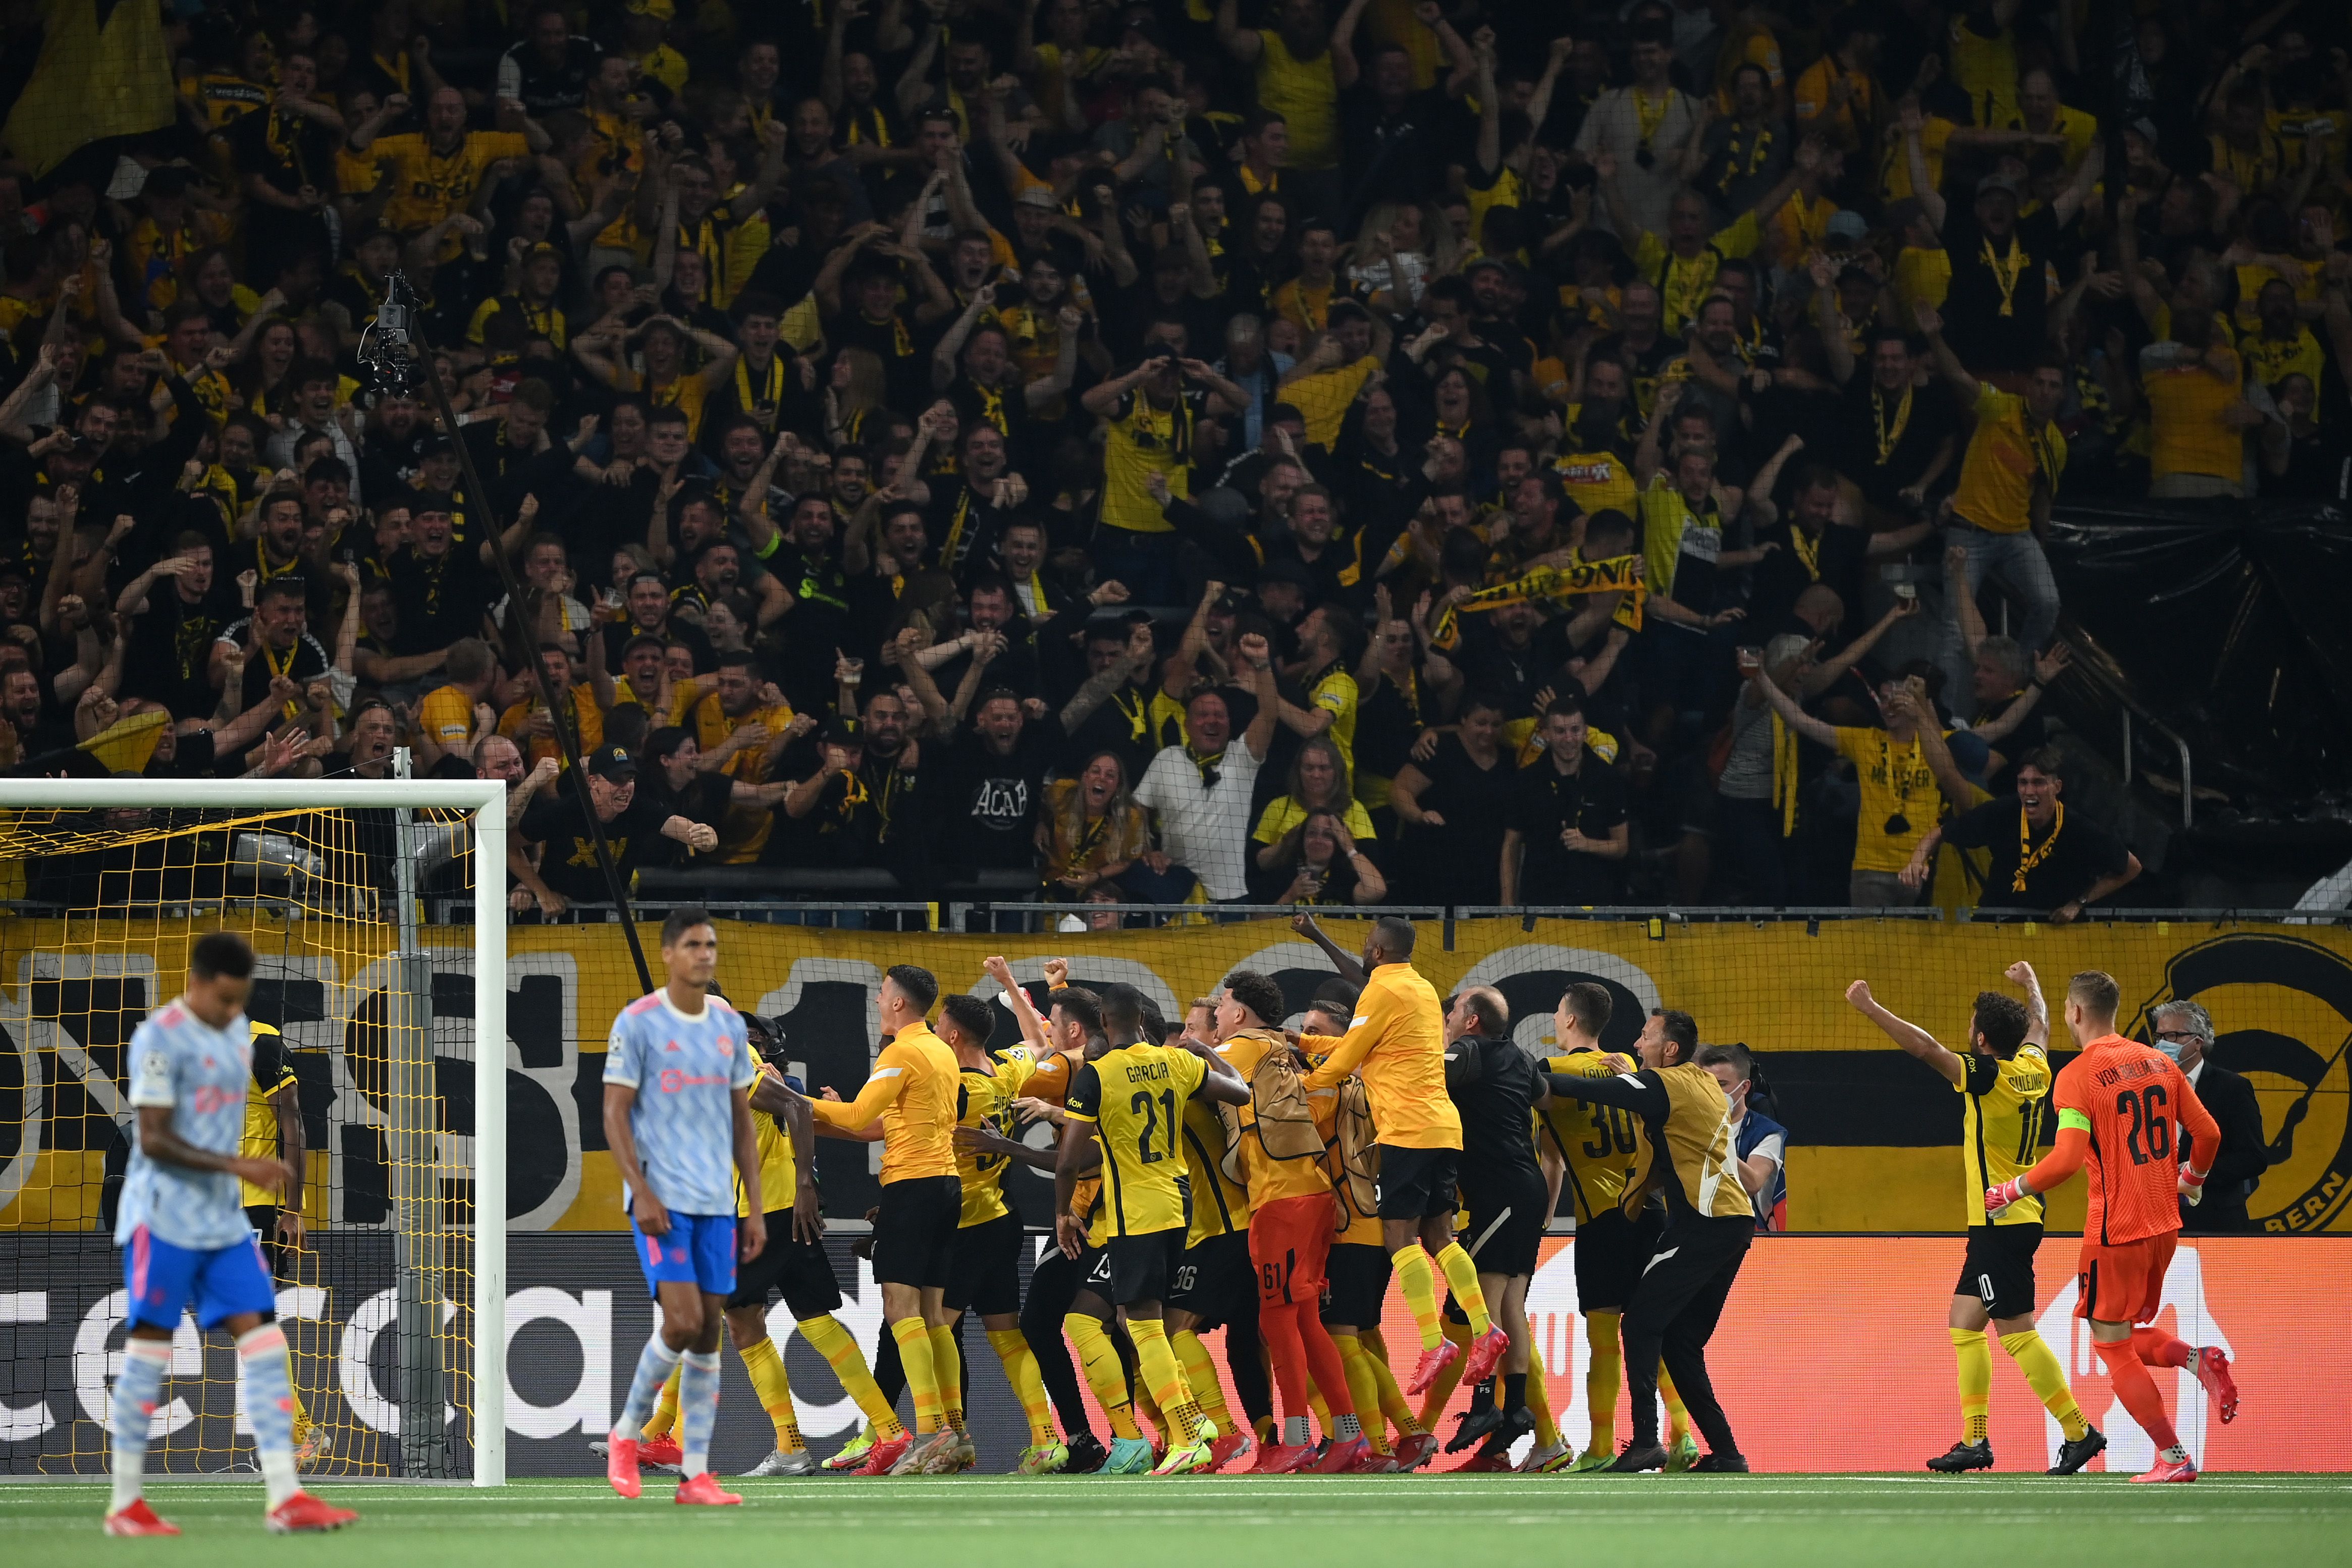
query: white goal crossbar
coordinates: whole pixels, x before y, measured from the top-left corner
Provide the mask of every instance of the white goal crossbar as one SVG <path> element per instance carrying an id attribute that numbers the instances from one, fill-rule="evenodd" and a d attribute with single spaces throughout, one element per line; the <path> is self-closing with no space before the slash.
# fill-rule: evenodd
<path id="1" fill-rule="evenodd" d="M 163 780 L 115 778 L 48 779 L 0 779 L 0 810 L 54 808 L 99 810 L 189 808 L 246 810 L 427 810 L 469 812 L 475 837 L 476 894 L 473 952 L 476 1012 L 473 1322 L 475 1333 L 471 1482 L 476 1486 L 501 1486 L 506 1480 L 507 1095 L 507 956 L 502 883 L 507 848 L 506 787 L 499 780 L 220 779 Z"/>

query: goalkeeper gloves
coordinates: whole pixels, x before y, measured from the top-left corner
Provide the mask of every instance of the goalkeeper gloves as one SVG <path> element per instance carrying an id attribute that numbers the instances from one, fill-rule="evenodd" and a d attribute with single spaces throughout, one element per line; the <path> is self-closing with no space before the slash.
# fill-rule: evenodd
<path id="1" fill-rule="evenodd" d="M 1985 1210 L 1989 1218 L 2022 1198 L 2030 1195 L 2030 1190 L 2024 1186 L 2022 1177 L 2010 1179 L 1985 1190 L 1983 1197 Z"/>
<path id="2" fill-rule="evenodd" d="M 2179 1196 L 2193 1207 L 2201 1202 L 2207 1173 L 2198 1171 L 2185 1163 L 2179 1169 L 2178 1191 Z"/>

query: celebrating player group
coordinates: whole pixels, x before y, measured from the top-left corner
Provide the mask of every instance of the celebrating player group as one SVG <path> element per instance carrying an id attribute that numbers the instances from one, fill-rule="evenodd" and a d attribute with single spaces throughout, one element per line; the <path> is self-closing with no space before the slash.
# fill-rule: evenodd
<path id="1" fill-rule="evenodd" d="M 1429 1467 L 1442 1447 L 1437 1416 L 1464 1381 L 1475 1394 L 1443 1446 L 1481 1471 L 1747 1471 L 1705 1354 L 1754 1237 L 1759 1178 L 1735 1132 L 1750 1074 L 1743 1047 L 1705 1046 L 1688 1012 L 1654 1010 L 1627 1055 L 1602 1049 L 1612 996 L 1595 983 L 1569 986 L 1551 1021 L 1558 1053 L 1538 1061 L 1518 1048 L 1504 996 L 1475 985 L 1444 1000 L 1414 967 L 1411 922 L 1374 921 L 1359 956 L 1297 916 L 1336 968 L 1293 1030 L 1281 988 L 1246 969 L 1171 1020 L 1132 985 L 1080 988 L 1051 959 L 1043 1015 L 1001 957 L 985 966 L 1024 1041 L 992 1052 L 992 1007 L 909 964 L 888 969 L 875 1003 L 888 1039 L 854 1099 L 809 1095 L 788 1074 L 773 1029 L 718 995 L 719 935 L 707 914 L 680 909 L 662 927 L 666 984 L 614 1019 L 604 1071 L 604 1131 L 623 1178 L 633 1247 L 659 1312 L 604 1452 L 613 1489 L 637 1498 L 646 1469 L 677 1472 L 677 1503 L 739 1505 L 709 1468 L 725 1330 L 775 1431 L 754 1476 L 952 1474 L 980 1461 L 962 1411 L 962 1318 L 975 1312 L 1027 1419 L 1021 1474 L 1391 1473 Z M 2034 1325 L 2045 1196 L 2082 1170 L 2090 1188 L 2076 1301 L 2116 1396 L 2158 1448 L 2144 1483 L 2196 1479 L 2147 1368 L 2189 1368 L 2231 1422 L 2239 1400 L 2227 1355 L 2154 1329 L 2184 1201 L 2199 1200 L 2218 1127 L 2168 1054 L 2116 1033 L 2118 984 L 2104 972 L 2072 977 L 2063 1015 L 2080 1053 L 2053 1078 L 2048 1009 L 2030 965 L 1977 998 L 1961 1052 L 1891 1012 L 1857 979 L 1846 1000 L 1960 1094 L 1969 1239 L 1948 1321 L 1958 1365 L 1961 1436 L 1928 1469 L 1990 1469 L 1989 1327 L 2064 1433 L 2052 1473 L 2073 1474 L 2105 1448 Z M 295 1394 L 261 1232 L 300 1243 L 299 1125 L 260 1139 L 285 1072 L 272 1035 L 243 1016 L 254 953 L 223 933 L 194 944 L 185 993 L 138 1026 L 130 1051 L 136 1137 L 119 1210 L 131 1325 L 111 1400 L 112 1535 L 176 1535 L 141 1496 L 144 1453 L 183 1311 L 234 1335 L 273 1531 L 333 1531 L 358 1517 L 300 1490 Z M 872 1366 L 845 1325 L 813 1169 L 817 1137 L 883 1145 L 870 1253 L 887 1331 Z M 1524 1299 L 1563 1186 L 1574 1203 L 1576 1291 L 1587 1327 L 1589 1433 L 1579 1448 L 1554 1424 Z M 819 1467 L 803 1441 L 769 1306 L 778 1295 L 867 1419 L 856 1439 Z M 1052 1176 L 1055 1235 L 1022 1286 L 1023 1228 L 1001 1186 L 1016 1162 Z M 1390 1282 L 1399 1285 L 1420 1341 L 1401 1379 L 1381 1329 Z M 1037 1121 L 1058 1129 L 1045 1149 L 1013 1135 Z M 1630 1393 L 1630 1438 L 1613 1432 L 1620 1391 Z M 1223 1376 L 1201 1336 L 1223 1329 Z"/>

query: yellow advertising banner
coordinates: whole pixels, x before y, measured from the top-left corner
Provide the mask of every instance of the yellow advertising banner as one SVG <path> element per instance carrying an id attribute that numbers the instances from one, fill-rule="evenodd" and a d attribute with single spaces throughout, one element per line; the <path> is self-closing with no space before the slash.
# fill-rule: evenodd
<path id="1" fill-rule="evenodd" d="M 1946 1081 L 1904 1054 L 1843 1000 L 1849 982 L 1866 977 L 1884 1004 L 1961 1051 L 1975 995 L 2007 989 L 2005 966 L 2030 960 L 2055 1003 L 2074 971 L 2104 968 L 2122 982 L 2126 1032 L 2145 1032 L 2147 1009 L 2171 998 L 2199 1000 L 2216 1019 L 2215 1061 L 2249 1078 L 2260 1101 L 2269 1165 L 2248 1202 L 2257 1229 L 2352 1231 L 2352 935 L 2333 926 L 2158 923 L 2063 927 L 1870 919 L 1696 924 L 1597 919 L 1490 919 L 1422 925 L 1415 963 L 1441 990 L 1487 983 L 1508 999 L 1516 1038 L 1531 1051 L 1550 1046 L 1552 1008 L 1571 980 L 1601 981 L 1617 1004 L 1605 1040 L 1628 1045 L 1652 1008 L 1691 1011 L 1705 1040 L 1748 1045 L 1790 1137 L 1788 1222 L 1791 1230 L 1939 1232 L 1965 1227 L 1958 1099 Z M 1132 983 L 1172 1019 L 1240 967 L 1271 974 L 1296 1012 L 1337 978 L 1321 952 L 1280 920 L 1027 936 L 886 934 L 728 921 L 721 924 L 720 984 L 737 1005 L 775 1019 L 786 1058 L 809 1083 L 855 1093 L 878 1040 L 873 990 L 890 964 L 921 964 L 947 988 L 993 996 L 981 961 L 1000 953 L 1037 995 L 1046 957 L 1067 957 L 1077 984 Z M 100 925 L 0 920 L 0 1228 L 91 1229 L 101 1219 L 110 1169 L 120 1172 L 121 1049 L 139 1018 L 176 992 L 189 927 L 177 922 Z M 639 992 L 622 932 L 610 925 L 514 928 L 508 966 L 510 1223 L 520 1229 L 603 1229 L 624 1224 L 600 1119 L 604 1041 L 614 1016 Z M 383 994 L 392 977 L 383 927 L 316 923 L 252 931 L 263 958 L 253 1013 L 284 1029 L 300 1077 L 314 1188 L 305 1201 L 317 1224 L 383 1225 Z M 430 930 L 441 1131 L 455 1166 L 472 1163 L 469 930 Z M 872 1201 L 870 1148 L 828 1144 L 819 1165 L 831 1212 L 854 1217 Z M 2053 1201 L 2053 1229 L 2081 1223 L 2080 1182 Z M 1328 929 L 1345 947 L 1360 946 L 1362 922 L 1333 919 Z M 1010 1009 L 999 1009 L 1001 1043 L 1016 1038 Z"/>

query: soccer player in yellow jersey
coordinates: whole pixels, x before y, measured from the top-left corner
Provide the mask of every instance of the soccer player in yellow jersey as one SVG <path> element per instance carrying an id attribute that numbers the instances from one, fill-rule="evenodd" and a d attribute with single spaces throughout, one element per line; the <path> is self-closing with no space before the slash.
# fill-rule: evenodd
<path id="1" fill-rule="evenodd" d="M 1005 1055 L 1024 1059 L 1034 1068 L 1013 1108 L 1024 1122 L 1045 1121 L 1058 1130 L 1064 1124 L 1063 1104 L 1068 1087 L 1091 1050 L 1097 1053 L 1105 1046 L 1097 998 L 1091 991 L 1068 985 L 1067 961 L 1049 957 L 1043 966 L 1049 991 L 1050 1019 L 1042 1018 L 1002 956 L 992 956 L 983 963 L 1021 1024 L 1024 1043 Z M 1062 1426 L 1064 1442 L 1048 1450 L 1025 1452 L 1018 1468 L 1023 1474 L 1087 1473 L 1099 1469 L 1108 1453 L 1091 1429 L 1089 1415 L 1064 1334 L 1064 1321 L 1078 1285 L 1079 1265 L 1053 1246 L 1040 1253 L 1031 1275 L 1019 1324 Z M 1099 1178 L 1088 1177 L 1076 1184 L 1073 1198 L 1081 1216 L 1090 1211 Z M 1115 1425 L 1127 1418 L 1116 1406 L 1106 1411 Z M 1034 1164 L 1025 1144 L 1013 1159 Z M 1049 1156 L 1041 1166 L 1050 1174 L 1055 1161 Z"/>
<path id="2" fill-rule="evenodd" d="M 282 1161 L 297 1176 L 283 1198 L 250 1182 L 241 1182 L 241 1201 L 276 1281 L 292 1282 L 293 1255 L 302 1249 L 305 1235 L 302 1190 L 307 1184 L 306 1135 L 299 1105 L 299 1088 L 280 1031 L 272 1025 L 247 1019 L 253 1051 L 240 1155 Z M 310 1465 L 329 1452 L 331 1440 L 326 1429 L 310 1420 L 293 1375 L 290 1348 L 289 1359 L 294 1456 L 298 1469 Z"/>
<path id="3" fill-rule="evenodd" d="M 961 1385 L 960 1359 L 944 1297 L 962 1205 L 951 1134 L 959 1116 L 962 1073 L 954 1054 L 923 1022 L 940 992 L 932 972 L 908 964 L 889 967 L 877 992 L 877 1017 L 892 1036 L 855 1102 L 810 1101 L 820 1134 L 853 1138 L 879 1118 L 884 1146 L 879 1211 L 875 1223 L 874 1273 L 882 1292 L 885 1321 L 897 1343 L 915 1406 L 918 1437 L 877 1437 L 860 1475 L 947 1473 L 956 1468 L 962 1437 L 946 1419 L 942 1387 Z"/>
<path id="4" fill-rule="evenodd" d="M 1229 1143 L 1226 1124 L 1216 1103 L 1197 1096 L 1183 1106 L 1182 1134 L 1190 1176 L 1191 1218 L 1186 1240 L 1164 1308 L 1167 1334 L 1204 1414 L 1219 1427 L 1204 1473 L 1214 1473 L 1250 1452 L 1261 1416 L 1271 1425 L 1271 1394 L 1258 1338 L 1258 1297 L 1250 1239 L 1254 1212 L 1250 1187 L 1239 1175 L 1227 1175 Z M 1222 1382 L 1201 1334 L 1221 1328 L 1225 1331 L 1225 1359 L 1249 1421 L 1236 1421 L 1224 1401 Z M 1181 1033 L 1192 1044 L 1213 1049 L 1216 1039 L 1213 1000 L 1200 998 L 1188 1009 Z"/>
<path id="5" fill-rule="evenodd" d="M 1571 1251 L 1580 1312 L 1586 1316 L 1589 1349 L 1587 1393 L 1591 1435 L 1582 1454 L 1546 1468 L 1579 1472 L 1606 1468 L 1615 1460 L 1614 1415 L 1622 1385 L 1621 1326 L 1623 1310 L 1664 1227 L 1664 1209 L 1653 1201 L 1630 1215 L 1622 1206 L 1628 1188 L 1637 1186 L 1651 1160 L 1646 1134 L 1639 1120 L 1622 1109 L 1557 1097 L 1538 1113 L 1539 1147 L 1551 1195 L 1548 1212 L 1557 1212 L 1559 1189 L 1566 1186 L 1574 1201 L 1576 1228 Z M 1638 1063 L 1627 1054 L 1604 1051 L 1600 1040 L 1614 1011 L 1607 987 L 1581 981 L 1568 988 L 1553 1018 L 1558 1053 L 1542 1063 L 1546 1071 L 1601 1078 L 1636 1071 Z M 1671 1377 L 1660 1369 L 1659 1390 L 1667 1406 L 1669 1469 L 1685 1469 L 1700 1457 Z"/>
<path id="6" fill-rule="evenodd" d="M 1021 1332 L 1018 1262 L 1024 1238 L 1020 1217 L 1008 1207 L 1002 1188 L 1009 1155 L 1002 1145 L 1013 1127 L 1013 1104 L 1038 1070 L 1024 1053 L 992 1061 L 985 1049 L 993 1023 L 988 1004 L 972 995 L 946 998 L 937 1032 L 956 1056 L 961 1071 L 964 1109 L 954 1137 L 962 1207 L 943 1301 L 959 1336 L 964 1311 L 975 1312 L 1026 1416 L 1031 1441 L 1023 1462 L 1033 1465 L 1059 1444 L 1034 1356 Z M 971 1469 L 978 1456 L 967 1432 L 959 1453 L 960 1468 Z M 941 1392 L 952 1414 L 961 1415 L 961 1388 L 943 1383 Z M 995 1141 L 967 1135 L 982 1132 L 995 1134 Z"/>
<path id="7" fill-rule="evenodd" d="M 1104 989 L 1101 1007 L 1108 1048 L 1080 1068 L 1065 1101 L 1066 1122 L 1055 1161 L 1056 1235 L 1062 1252 L 1084 1264 L 1084 1277 L 1065 1324 L 1081 1350 L 1089 1381 L 1107 1407 L 1125 1401 L 1123 1373 L 1104 1333 L 1115 1309 L 1122 1312 L 1137 1351 L 1139 1376 L 1170 1423 L 1171 1442 L 1154 1475 L 1187 1475 L 1210 1463 L 1217 1428 L 1202 1415 L 1165 1333 L 1162 1310 L 1186 1232 L 1188 1157 L 1181 1134 L 1183 1104 L 1198 1093 L 1225 1103 L 1245 1103 L 1249 1092 L 1235 1072 L 1203 1046 L 1165 1046 L 1145 1038 L 1143 998 L 1133 987 L 1120 984 Z M 1103 1186 L 1086 1228 L 1070 1211 L 1074 1188 L 1098 1148 Z M 1115 1441 L 1103 1474 L 1139 1474 L 1150 1461 L 1144 1439 L 1121 1436 Z"/>
<path id="8" fill-rule="evenodd" d="M 1473 1260 L 1452 1235 L 1462 1134 L 1459 1116 L 1445 1091 L 1444 1007 L 1434 989 L 1411 965 L 1416 933 L 1410 921 L 1390 916 L 1372 923 L 1359 967 L 1306 915 L 1293 925 L 1318 944 L 1351 980 L 1362 976 L 1357 1010 L 1344 1037 L 1302 1036 L 1298 1046 L 1318 1063 L 1306 1079 L 1308 1091 L 1335 1086 L 1351 1072 L 1360 1074 L 1370 1104 L 1380 1146 L 1379 1207 L 1384 1241 L 1422 1338 L 1423 1353 L 1406 1392 L 1420 1393 L 1464 1351 L 1444 1337 L 1432 1257 L 1469 1321 L 1473 1336 L 1461 1375 L 1475 1384 L 1489 1375 L 1508 1346 L 1508 1338 L 1490 1320 Z"/>
<path id="9" fill-rule="evenodd" d="M 1989 1218 L 1983 1192 L 2033 1166 L 2047 1122 L 2053 1071 L 2046 1054 L 2050 1020 L 2034 970 L 2021 959 L 2004 971 L 2026 1001 L 1991 990 L 1978 994 L 1967 1032 L 1970 1047 L 1965 1055 L 1951 1051 L 1923 1029 L 1895 1015 L 1874 998 L 1868 981 L 1857 979 L 1845 991 L 1846 999 L 1909 1054 L 1944 1076 L 1962 1098 L 1962 1186 L 1968 1196 L 1969 1241 L 1948 1319 L 1958 1367 L 1963 1434 L 1949 1451 L 1926 1462 L 1930 1470 L 1948 1473 L 1992 1469 L 1995 1461 L 1987 1428 L 1992 1368 L 1985 1333 L 1989 1323 L 2065 1436 L 2052 1474 L 2074 1474 L 2107 1446 L 2104 1435 L 2086 1422 L 2069 1388 L 2063 1366 L 2035 1328 L 2035 1258 L 2043 1235 L 2043 1199 L 2030 1194 Z"/>

